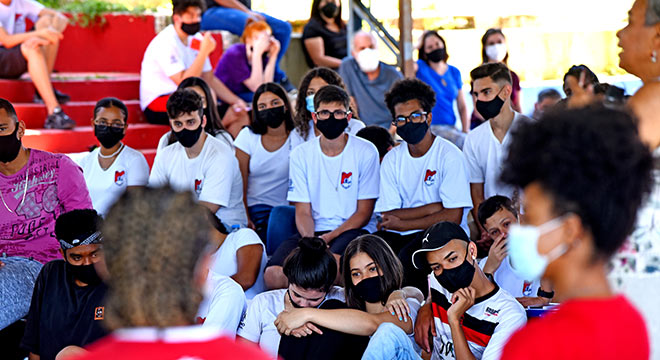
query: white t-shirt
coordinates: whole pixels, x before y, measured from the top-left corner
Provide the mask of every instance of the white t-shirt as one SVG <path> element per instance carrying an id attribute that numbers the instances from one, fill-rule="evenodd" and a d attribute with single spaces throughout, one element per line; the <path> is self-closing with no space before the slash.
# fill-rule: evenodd
<path id="1" fill-rule="evenodd" d="M 200 304 L 197 315 L 197 323 L 201 322 L 206 327 L 213 327 L 221 329 L 225 335 L 234 338 L 240 322 L 245 312 L 246 306 L 246 300 L 245 295 L 241 286 L 228 276 L 214 275 L 208 277 L 205 286 L 205 293 L 204 300 Z"/>
<path id="2" fill-rule="evenodd" d="M 496 195 L 500 195 L 508 197 L 518 204 L 520 201 L 521 191 L 515 187 L 501 183 L 499 179 L 507 152 L 509 146 L 512 138 L 511 133 L 522 121 L 534 121 L 529 118 L 521 114 L 516 112 L 509 129 L 505 135 L 501 144 L 494 134 L 491 125 L 491 120 L 487 121 L 470 132 L 467 136 L 463 147 L 463 151 L 467 164 L 470 183 L 480 183 L 484 184 L 484 200 Z"/>
<path id="3" fill-rule="evenodd" d="M 489 294 L 475 300 L 475 304 L 466 311 L 463 317 L 462 327 L 470 350 L 476 359 L 489 360 L 499 360 L 503 348 L 511 335 L 518 329 L 526 324 L 526 315 L 525 311 L 515 298 L 503 289 L 497 287 L 494 291 Z M 433 274 L 429 274 L 429 282 L 431 290 L 432 304 L 437 334 L 433 340 L 432 360 L 450 360 L 456 359 L 450 326 L 447 322 L 447 310 L 451 303 L 451 294 L 440 285 Z"/>
<path id="4" fill-rule="evenodd" d="M 99 156 L 100 148 L 96 148 L 79 161 L 79 166 L 83 169 L 83 173 L 92 202 L 94 208 L 100 215 L 105 216 L 111 207 L 129 186 L 147 186 L 149 175 L 149 167 L 144 155 L 140 152 L 125 145 L 121 152 L 120 152 L 108 169 L 103 170 L 99 163 Z"/>
<path id="5" fill-rule="evenodd" d="M 178 142 L 166 147 L 156 155 L 149 179 L 149 187 L 161 187 L 169 184 L 176 191 L 193 191 L 199 201 L 204 201 L 221 206 L 216 214 L 224 224 L 229 226 L 236 225 L 244 228 L 247 224 L 247 219 L 242 198 L 242 181 L 237 160 L 228 146 L 221 141 L 211 136 L 207 136 L 200 155 L 192 159 L 189 159 L 183 146 Z"/>
<path id="6" fill-rule="evenodd" d="M 379 181 L 379 157 L 376 147 L 371 143 L 361 138 L 348 134 L 348 140 L 342 153 L 331 158 L 321 151 L 320 136 L 293 149 L 290 156 L 288 201 L 295 202 L 311 203 L 312 215 L 315 225 L 315 231 L 332 231 L 338 227 L 354 214 L 357 209 L 357 200 L 378 199 Z M 364 229 L 373 233 L 376 229 L 375 216 L 371 220 Z"/>
<path id="7" fill-rule="evenodd" d="M 217 251 L 211 257 L 211 262 L 209 278 L 217 275 L 228 276 L 232 276 L 236 274 L 238 270 L 237 257 L 237 251 L 244 246 L 253 245 L 260 245 L 262 248 L 261 263 L 257 279 L 253 286 L 245 291 L 245 295 L 247 299 L 251 299 L 256 295 L 264 291 L 265 289 L 263 274 L 267 259 L 264 246 L 258 235 L 251 229 L 243 228 L 228 234 L 225 240 Z"/>
<path id="8" fill-rule="evenodd" d="M 261 204 L 272 206 L 279 206 L 288 205 L 287 198 L 289 171 L 289 156 L 293 148 L 303 143 L 304 139 L 301 138 L 296 131 L 291 131 L 285 143 L 278 149 L 272 152 L 265 149 L 262 143 L 261 135 L 253 133 L 249 127 L 245 127 L 240 132 L 234 142 L 235 146 L 250 156 L 247 192 L 247 205 L 250 206 Z"/>
<path id="9" fill-rule="evenodd" d="M 354 135 L 356 135 L 359 130 L 367 126 L 360 120 L 351 118 L 349 121 L 347 127 L 344 132 Z M 307 136 L 305 141 L 313 140 L 316 136 L 314 129 L 314 124 L 313 120 L 310 120 L 309 123 L 310 128 Z"/>
<path id="10" fill-rule="evenodd" d="M 26 19 L 28 19 L 34 23 L 36 23 L 39 17 L 39 13 L 46 7 L 34 0 L 12 0 L 9 5 L 0 4 L 0 28 L 2 28 L 10 35 L 24 33 L 28 30 L 26 27 Z"/>
<path id="11" fill-rule="evenodd" d="M 238 329 L 237 335 L 251 342 L 258 343 L 262 350 L 276 358 L 277 357 L 281 336 L 274 324 L 275 319 L 285 309 L 284 299 L 287 289 L 278 289 L 265 292 L 258 295 L 249 303 L 244 319 L 241 322 Z M 335 286 L 331 288 L 326 297 L 326 300 L 335 299 L 344 302 L 345 300 L 343 288 Z"/>
<path id="12" fill-rule="evenodd" d="M 405 142 L 388 152 L 382 161 L 380 173 L 380 195 L 375 207 L 375 212 L 384 212 L 404 208 L 413 208 L 439 202 L 446 208 L 463 208 L 463 217 L 460 225 L 469 235 L 469 229 L 467 225 L 467 217 L 472 205 L 466 164 L 461 152 L 455 145 L 440 137 L 436 137 L 431 147 L 423 156 L 416 158 L 412 157 Z M 407 234 L 424 229 L 417 229 L 402 233 Z"/>
<path id="13" fill-rule="evenodd" d="M 516 298 L 528 296 L 533 297 L 537 297 L 537 292 L 540 287 L 540 280 L 527 281 L 519 277 L 513 270 L 510 263 L 509 256 L 506 256 L 496 271 L 492 274 L 495 281 L 500 287 Z M 479 263 L 479 266 L 482 270 L 486 263 L 488 257 L 484 257 Z"/>
<path id="14" fill-rule="evenodd" d="M 226 144 L 228 146 L 234 151 L 233 139 L 229 133 L 225 131 L 222 131 L 215 135 L 215 138 Z M 168 142 L 171 132 L 171 130 L 162 136 L 159 140 L 157 148 L 157 154 L 164 148 L 169 145 Z M 209 135 L 209 133 L 206 134 Z"/>
<path id="15" fill-rule="evenodd" d="M 187 69 L 191 66 L 197 56 L 201 37 L 200 33 L 188 37 L 187 44 L 184 44 L 180 39 L 173 25 L 169 25 L 153 38 L 146 50 L 141 65 L 140 94 L 140 106 L 143 111 L 154 100 L 160 96 L 173 93 L 177 88 L 177 84 L 169 77 Z M 212 71 L 212 67 L 208 56 L 204 63 L 202 71 L 207 72 Z"/>

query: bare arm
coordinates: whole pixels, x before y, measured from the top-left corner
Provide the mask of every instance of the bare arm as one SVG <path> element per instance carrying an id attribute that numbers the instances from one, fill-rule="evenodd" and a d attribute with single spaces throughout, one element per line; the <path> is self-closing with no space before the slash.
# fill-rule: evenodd
<path id="1" fill-rule="evenodd" d="M 392 210 L 382 213 L 384 214 L 393 215 L 397 217 L 402 220 L 407 220 L 419 218 L 424 217 L 443 210 L 444 208 L 441 202 L 432 203 L 417 207 L 413 208 L 405 208 Z"/>
<path id="2" fill-rule="evenodd" d="M 480 233 L 485 231 L 481 225 L 478 220 L 478 210 L 479 206 L 484 200 L 484 183 L 470 183 L 470 191 L 473 204 L 472 212 L 473 218 L 479 229 Z"/>
<path id="3" fill-rule="evenodd" d="M 463 131 L 464 133 L 468 133 L 470 128 L 470 118 L 468 113 L 464 94 L 460 88 L 456 99 L 457 103 L 457 107 L 461 120 Z"/>
<path id="4" fill-rule="evenodd" d="M 311 214 L 311 203 L 295 202 L 295 220 L 298 231 L 302 237 L 313 237 L 314 235 L 315 226 L 313 218 Z"/>
<path id="5" fill-rule="evenodd" d="M 334 58 L 325 54 L 324 45 L 324 40 L 320 37 L 316 37 L 312 38 L 304 39 L 304 44 L 314 64 L 318 66 L 324 66 L 332 68 L 338 68 L 341 63 L 341 59 Z"/>
<path id="6" fill-rule="evenodd" d="M 61 34 L 51 29 L 43 29 L 10 35 L 6 31 L 4 28 L 0 27 L 0 43 L 6 48 L 12 48 L 17 45 L 21 44 L 27 40 L 33 37 L 40 37 L 50 41 L 52 43 L 53 37 L 58 37 L 56 38 L 61 39 Z"/>
<path id="7" fill-rule="evenodd" d="M 247 154 L 240 149 L 235 147 L 236 153 L 236 158 L 238 159 L 239 167 L 243 183 L 243 200 L 245 209 L 246 209 L 248 221 L 251 222 L 251 220 L 249 216 L 249 212 L 247 212 L 248 207 L 247 200 L 247 192 L 249 171 L 249 167 L 250 155 Z"/>
<path id="8" fill-rule="evenodd" d="M 215 92 L 220 99 L 225 103 L 230 104 L 243 103 L 243 101 L 230 90 L 226 86 L 226 85 L 219 80 L 213 73 L 209 71 L 201 74 L 201 76 L 209 85 Z"/>
<path id="9" fill-rule="evenodd" d="M 353 215 L 347 219 L 344 223 L 334 230 L 321 236 L 328 244 L 338 236 L 348 230 L 355 229 L 359 229 L 367 225 L 372 216 L 376 199 L 357 200 L 357 208 Z"/>
<path id="10" fill-rule="evenodd" d="M 219 205 L 204 201 L 199 201 L 199 204 L 207 208 L 214 214 L 219 210 L 221 206 Z"/>
<path id="11" fill-rule="evenodd" d="M 450 321 L 450 327 L 456 360 L 476 360 L 476 359 L 470 350 L 464 333 L 460 323 L 457 319 L 456 321 Z"/>
<path id="12" fill-rule="evenodd" d="M 30 352 L 28 358 L 28 360 L 40 360 L 40 355 L 35 354 Z"/>
<path id="13" fill-rule="evenodd" d="M 413 327 L 412 321 L 400 321 L 389 312 L 384 312 L 376 314 L 371 314 L 363 311 L 352 309 L 340 309 L 328 310 L 309 308 L 303 308 L 281 313 L 278 317 L 275 323 L 279 330 L 285 334 L 309 322 L 343 333 L 361 336 L 369 336 L 374 334 L 380 324 L 390 322 L 398 326 L 408 334 L 412 333 Z"/>
<path id="14" fill-rule="evenodd" d="M 237 273 L 230 277 L 242 287 L 244 291 L 253 286 L 257 279 L 261 264 L 263 248 L 262 245 L 255 244 L 253 245 L 249 245 L 239 248 L 236 253 L 237 261 Z"/>

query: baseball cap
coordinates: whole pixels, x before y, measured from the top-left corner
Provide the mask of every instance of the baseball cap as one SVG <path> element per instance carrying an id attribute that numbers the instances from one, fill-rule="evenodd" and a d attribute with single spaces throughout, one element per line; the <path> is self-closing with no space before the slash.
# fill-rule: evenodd
<path id="1" fill-rule="evenodd" d="M 412 258 L 413 265 L 417 269 L 423 269 L 428 267 L 428 263 L 426 257 L 426 253 L 439 250 L 452 240 L 457 239 L 469 242 L 469 238 L 465 231 L 457 224 L 452 222 L 441 222 L 433 225 L 426 230 L 422 238 L 422 247 L 413 253 Z"/>

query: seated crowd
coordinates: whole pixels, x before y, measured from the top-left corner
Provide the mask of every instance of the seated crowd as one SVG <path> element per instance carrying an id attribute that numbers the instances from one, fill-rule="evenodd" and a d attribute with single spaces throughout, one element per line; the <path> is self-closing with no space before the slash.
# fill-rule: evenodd
<path id="1" fill-rule="evenodd" d="M 236 0 L 173 0 L 172 23 L 155 37 L 143 56 L 140 104 L 148 121 L 168 125 L 151 169 L 142 153 L 122 143 L 129 123 L 127 106 L 113 96 L 99 100 L 90 116 L 99 146 L 76 163 L 67 156 L 23 147 L 26 126 L 8 100 L 0 101 L 0 330 L 24 321 L 25 331 L 19 346 L 33 359 L 190 358 L 281 359 L 648 359 L 650 350 L 645 321 L 628 299 L 613 292 L 607 278 L 607 266 L 634 229 L 639 229 L 637 211 L 651 211 L 647 197 L 659 194 L 653 171 L 660 144 L 649 103 L 656 90 L 647 85 L 628 101 L 613 86 L 603 85 L 585 65 L 573 66 L 564 77 L 565 100 L 556 90 L 541 91 L 532 118 L 521 114 L 519 78 L 507 65 L 508 53 L 503 32 L 491 28 L 482 39 L 483 64 L 469 72 L 475 113 L 468 115 L 460 72 L 448 60 L 445 40 L 434 30 L 422 34 L 415 78 L 404 78 L 396 68 L 379 61 L 374 36 L 357 31 L 348 54 L 340 0 L 314 0 L 311 18 L 302 35 L 309 70 L 296 90 L 278 64 L 288 45 L 291 28 L 283 21 L 250 10 L 250 3 Z M 10 34 L 0 12 L 0 61 L 18 56 L 10 45 L 20 44 L 24 60 L 48 66 L 49 52 L 42 59 L 25 49 L 54 45 Z M 217 44 L 203 29 L 225 29 L 242 36 L 213 67 L 208 57 Z M 65 124 L 68 119 L 52 101 L 50 82 L 36 88 L 49 106 L 49 121 Z M 57 22 L 59 14 L 34 6 L 35 37 L 42 33 L 39 21 Z M 654 56 L 643 65 L 623 64 L 634 73 L 660 75 Z M 630 11 L 637 27 L 643 26 L 646 0 L 638 0 Z M 531 308 L 543 310 L 546 316 L 527 322 Z M 48 37 L 62 31 L 50 23 Z M 618 33 L 625 45 L 630 28 Z M 462 127 L 456 129 L 455 102 Z"/>

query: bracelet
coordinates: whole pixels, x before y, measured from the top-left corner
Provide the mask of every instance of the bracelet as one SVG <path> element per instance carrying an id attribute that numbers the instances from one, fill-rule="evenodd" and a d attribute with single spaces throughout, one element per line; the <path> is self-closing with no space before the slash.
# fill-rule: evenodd
<path id="1" fill-rule="evenodd" d="M 554 291 L 549 292 L 543 291 L 540 287 L 537 292 L 537 296 L 546 298 L 551 299 L 554 297 Z"/>

